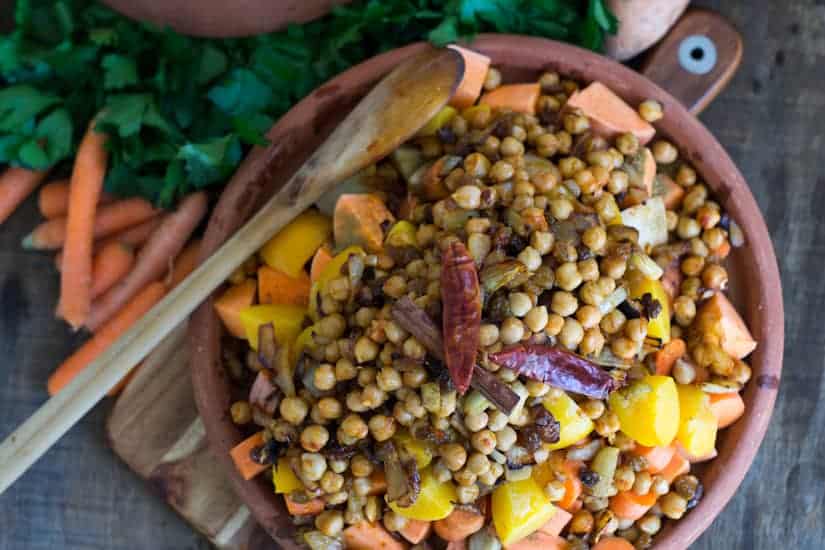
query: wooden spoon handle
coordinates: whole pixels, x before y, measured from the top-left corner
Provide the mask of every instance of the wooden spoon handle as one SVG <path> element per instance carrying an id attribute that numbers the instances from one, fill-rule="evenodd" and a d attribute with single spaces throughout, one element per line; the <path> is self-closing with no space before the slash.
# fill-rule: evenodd
<path id="1" fill-rule="evenodd" d="M 709 10 L 691 8 L 679 20 L 661 42 L 648 56 L 643 64 L 641 72 L 670 93 L 694 114 L 698 114 L 725 88 L 740 64 L 743 50 L 741 34 L 723 16 Z"/>
<path id="2" fill-rule="evenodd" d="M 261 209 L 248 223 L 241 228 L 219 249 L 71 382 L 41 407 L 0 445 L 0 494 L 7 488 L 81 418 L 134 366 L 150 352 L 201 303 L 228 278 L 234 269 L 264 245 L 270 237 L 316 201 L 337 183 L 385 156 L 411 136 L 446 104 L 463 76 L 463 64 L 459 55 L 453 51 L 431 49 L 405 62 L 386 77 L 366 96 L 289 181 Z M 268 178 L 268 157 L 263 155 L 263 164 L 256 169 L 257 177 Z"/>

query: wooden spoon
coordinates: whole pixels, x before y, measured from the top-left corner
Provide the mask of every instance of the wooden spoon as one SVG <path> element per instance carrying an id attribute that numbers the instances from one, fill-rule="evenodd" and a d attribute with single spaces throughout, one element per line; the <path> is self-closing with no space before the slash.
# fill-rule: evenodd
<path id="1" fill-rule="evenodd" d="M 413 135 L 447 103 L 463 77 L 464 65 L 460 55 L 452 50 L 431 49 L 402 64 L 386 77 L 367 95 L 298 171 L 261 209 L 253 218 L 184 281 L 59 393 L 50 399 L 0 445 L 0 494 L 4 491 L 63 435 L 172 330 L 177 326 L 232 273 L 234 269 L 265 244 L 269 238 L 341 181 L 382 158 Z M 264 167 L 259 177 L 269 177 Z"/>

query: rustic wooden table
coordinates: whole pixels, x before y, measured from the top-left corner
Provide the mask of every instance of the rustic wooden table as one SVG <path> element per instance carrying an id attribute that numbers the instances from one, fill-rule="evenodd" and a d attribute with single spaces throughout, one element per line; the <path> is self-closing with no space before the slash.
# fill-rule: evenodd
<path id="1" fill-rule="evenodd" d="M 785 370 L 773 422 L 756 460 L 737 495 L 694 547 L 698 549 L 775 549 L 778 543 L 793 549 L 822 548 L 825 526 L 825 438 L 820 431 L 825 422 L 825 386 L 823 379 L 825 332 L 818 327 L 819 307 L 825 307 L 825 285 L 821 284 L 825 263 L 825 179 L 819 167 L 825 118 L 825 75 L 820 64 L 825 46 L 825 6 L 819 0 L 747 1 L 699 0 L 696 4 L 716 9 L 732 20 L 745 36 L 745 58 L 732 84 L 701 117 L 731 154 L 748 180 L 767 220 L 782 270 L 786 315 Z M 104 439 L 104 420 L 111 404 L 101 404 L 10 490 L 0 497 L 0 549 L 157 549 L 208 548 L 208 544 L 150 492 L 149 488 L 112 455 Z M 78 342 L 51 314 L 59 284 L 50 256 L 20 252 L 19 241 L 36 219 L 35 205 L 30 200 L 0 232 L 0 438 L 6 435 L 45 400 L 45 380 L 54 367 Z"/>

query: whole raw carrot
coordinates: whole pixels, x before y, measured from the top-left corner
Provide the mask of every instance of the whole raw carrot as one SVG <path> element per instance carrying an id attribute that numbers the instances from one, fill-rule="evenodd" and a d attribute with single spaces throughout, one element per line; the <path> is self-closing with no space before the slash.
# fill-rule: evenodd
<path id="1" fill-rule="evenodd" d="M 173 262 L 166 281 L 167 285 L 170 289 L 174 288 L 190 274 L 197 266 L 200 247 L 200 239 L 192 239 Z"/>
<path id="2" fill-rule="evenodd" d="M 70 189 L 70 183 L 68 179 L 60 179 L 48 183 L 42 186 L 38 193 L 38 207 L 44 218 L 51 219 L 67 215 L 68 210 L 69 197 Z M 102 191 L 98 205 L 107 204 L 113 201 L 114 197 Z"/>
<path id="3" fill-rule="evenodd" d="M 93 250 L 97 253 L 104 247 L 114 243 L 119 243 L 130 247 L 134 249 L 138 249 L 148 240 L 151 235 L 162 222 L 165 215 L 160 215 L 152 218 L 147 221 L 120 231 L 110 236 L 95 242 Z M 58 251 L 55 256 L 55 264 L 58 271 L 61 271 L 63 251 Z"/>
<path id="4" fill-rule="evenodd" d="M 148 283 L 162 278 L 167 272 L 171 261 L 177 257 L 206 213 L 207 209 L 206 193 L 200 192 L 191 195 L 182 200 L 177 210 L 168 215 L 140 251 L 135 262 L 134 268 L 125 278 L 94 302 L 85 325 L 94 332 L 105 323 L 142 288 Z"/>
<path id="5" fill-rule="evenodd" d="M 133 266 L 135 257 L 134 249 L 117 241 L 103 247 L 96 254 L 93 261 L 93 278 L 91 295 L 93 299 L 101 295 L 125 276 Z"/>
<path id="6" fill-rule="evenodd" d="M 105 325 L 89 340 L 59 366 L 57 370 L 51 375 L 48 381 L 48 393 L 53 396 L 69 383 L 79 373 L 101 354 L 159 301 L 166 294 L 166 286 L 159 282 L 154 282 L 145 287 L 130 301 Z"/>
<path id="7" fill-rule="evenodd" d="M 66 240 L 61 273 L 61 290 L 57 313 L 76 330 L 83 326 L 89 313 L 91 305 L 92 259 L 92 252 L 97 204 L 99 200 L 107 167 L 108 157 L 105 147 L 107 138 L 105 134 L 94 131 L 94 119 L 86 132 L 78 148 L 71 178 L 69 204 L 66 226 L 66 234 L 70 237 Z"/>
<path id="8" fill-rule="evenodd" d="M 34 171 L 23 168 L 11 167 L 5 170 L 0 176 L 0 224 L 2 224 L 33 191 L 46 175 L 45 171 Z"/>
<path id="9" fill-rule="evenodd" d="M 160 210 L 155 209 L 150 202 L 140 198 L 132 198 L 101 206 L 97 211 L 92 227 L 94 241 L 114 234 L 125 229 L 144 222 L 156 216 Z M 69 240 L 70 230 L 67 216 L 48 220 L 42 223 L 21 242 L 24 249 L 53 250 L 63 247 L 65 242 Z"/>

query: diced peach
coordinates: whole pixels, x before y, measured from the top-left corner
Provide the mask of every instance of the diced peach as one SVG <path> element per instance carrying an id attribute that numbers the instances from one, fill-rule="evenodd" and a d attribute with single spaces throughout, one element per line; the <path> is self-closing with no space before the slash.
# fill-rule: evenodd
<path id="1" fill-rule="evenodd" d="M 455 541 L 465 539 L 483 527 L 485 522 L 485 516 L 471 511 L 456 509 L 444 519 L 434 522 L 434 529 L 437 535 L 447 541 Z"/>
<path id="2" fill-rule="evenodd" d="M 745 411 L 745 404 L 740 394 L 733 392 L 732 393 L 714 394 L 710 394 L 710 407 L 711 411 L 717 419 L 719 429 L 727 427 L 731 425 L 743 415 Z"/>
<path id="3" fill-rule="evenodd" d="M 688 472 L 690 469 L 690 464 L 688 460 L 680 454 L 676 452 L 670 462 L 659 474 L 663 477 L 670 483 L 677 477 Z"/>
<path id="4" fill-rule="evenodd" d="M 572 514 L 565 510 L 557 507 L 557 508 L 552 518 L 538 530 L 548 535 L 556 536 L 560 534 L 570 521 L 572 518 Z"/>
<path id="5" fill-rule="evenodd" d="M 647 447 L 638 444 L 634 450 L 634 453 L 646 459 L 648 463 L 647 471 L 654 474 L 660 472 L 669 464 L 673 457 L 675 450 L 674 446 Z"/>
<path id="6" fill-rule="evenodd" d="M 654 137 L 655 128 L 639 116 L 637 112 L 627 104 L 605 85 L 599 82 L 594 82 L 584 89 L 576 92 L 569 98 L 566 104 L 566 108 L 579 109 L 590 119 L 591 127 L 596 133 L 610 140 L 620 134 L 629 132 L 634 134 L 644 146 Z"/>
<path id="7" fill-rule="evenodd" d="M 663 196 L 665 205 L 668 210 L 675 210 L 679 205 L 685 193 L 684 188 L 676 183 L 669 177 L 665 175 L 660 175 L 661 181 L 664 183 L 665 191 Z"/>
<path id="8" fill-rule="evenodd" d="M 345 529 L 343 533 L 344 545 L 347 550 L 405 550 L 407 545 L 396 539 L 378 523 L 371 523 L 366 521 L 362 521 Z"/>
<path id="9" fill-rule="evenodd" d="M 408 519 L 406 522 L 405 527 L 399 531 L 399 534 L 412 544 L 417 544 L 428 537 L 432 529 L 432 522 L 419 520 Z"/>
<path id="10" fill-rule="evenodd" d="M 708 327 L 718 324 L 718 332 L 722 349 L 730 355 L 739 359 L 746 357 L 755 349 L 757 344 L 744 321 L 734 307 L 723 293 L 717 292 L 704 303 L 699 310 L 697 322 L 701 326 Z"/>
<path id="11" fill-rule="evenodd" d="M 536 110 L 536 104 L 540 95 L 540 85 L 537 83 L 529 83 L 527 84 L 513 84 L 503 85 L 491 91 L 484 94 L 479 101 L 480 104 L 487 105 L 491 108 L 496 109 L 505 109 L 520 113 L 531 114 L 535 114 Z"/>
<path id="12" fill-rule="evenodd" d="M 546 533 L 540 530 L 535 532 L 528 536 L 514 543 L 505 546 L 505 550 L 566 550 L 569 546 L 566 540 L 559 536 Z"/>

